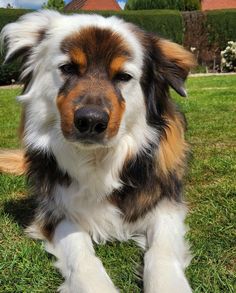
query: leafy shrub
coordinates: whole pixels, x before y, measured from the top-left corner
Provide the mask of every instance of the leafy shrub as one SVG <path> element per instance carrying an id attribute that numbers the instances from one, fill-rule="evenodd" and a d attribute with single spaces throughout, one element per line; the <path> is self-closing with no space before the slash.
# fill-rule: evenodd
<path id="1" fill-rule="evenodd" d="M 228 41 L 232 40 L 236 40 L 236 10 L 232 9 L 233 10 L 229 10 L 207 11 L 208 12 L 198 11 L 182 12 L 184 23 L 184 46 L 190 49 L 191 46 L 196 48 L 195 54 L 199 63 L 200 64 L 208 67 L 214 70 L 219 70 L 221 65 L 221 57 L 220 53 L 224 48 Z"/>
<path id="2" fill-rule="evenodd" d="M 221 65 L 222 71 L 231 72 L 236 72 L 236 42 L 230 41 L 227 44 L 227 48 L 226 46 L 225 50 L 221 51 Z"/>
<path id="3" fill-rule="evenodd" d="M 0 50 L 1 53 L 2 51 L 2 55 L 0 57 L 0 85 L 6 85 L 10 84 L 14 81 L 17 81 L 19 77 L 19 68 L 20 70 L 19 62 L 14 62 L 10 64 L 3 64 L 4 59 L 3 55 L 4 51 Z M 0 7 L 0 32 L 4 26 L 9 23 L 12 22 L 16 21 L 19 17 L 28 12 L 30 12 L 30 10 L 16 9 L 1 9 Z"/>
<path id="4" fill-rule="evenodd" d="M 65 6 L 65 2 L 62 0 L 48 0 L 46 4 L 45 2 L 42 7 L 44 9 L 53 9 L 61 11 L 63 10 Z"/>
<path id="5" fill-rule="evenodd" d="M 200 10 L 201 6 L 200 1 L 198 0 L 184 0 L 184 11 L 189 11 Z"/>
<path id="6" fill-rule="evenodd" d="M 158 33 L 159 35 L 172 40 L 181 44 L 183 39 L 183 25 L 182 18 L 181 14 L 177 11 L 159 11 L 155 10 L 151 11 L 146 10 L 144 11 L 133 11 L 109 12 L 105 11 L 101 12 L 96 11 L 95 13 L 101 14 L 105 16 L 116 15 L 126 20 L 126 21 L 134 23 L 146 30 L 151 32 Z M 11 84 L 13 79 L 17 81 L 19 74 L 19 63 L 15 62 L 11 64 L 2 65 L 3 57 L 0 60 L 0 85 L 5 84 Z M 30 11 L 31 10 L 9 9 L 0 9 L 0 30 L 8 23 L 15 21 L 22 15 Z M 73 11 L 73 13 L 85 13 L 85 11 Z M 94 11 L 86 11 L 86 13 L 94 13 Z"/>
<path id="7" fill-rule="evenodd" d="M 7 65 L 1 64 L 0 65 L 0 85 L 8 85 L 13 83 L 18 80 L 19 76 L 19 64 L 16 62 L 15 62 L 11 64 L 5 64 Z"/>
<path id="8" fill-rule="evenodd" d="M 145 30 L 156 33 L 161 36 L 172 40 L 185 46 L 190 49 L 190 47 L 196 47 L 195 54 L 204 66 L 214 62 L 217 66 L 220 65 L 220 51 L 225 48 L 225 44 L 231 40 L 236 40 L 236 10 L 225 10 L 204 12 L 196 11 L 179 13 L 181 12 L 174 10 L 138 10 L 132 11 L 127 10 L 119 12 L 107 11 L 86 11 L 86 13 L 98 13 L 106 16 L 115 15 L 125 20 L 136 24 Z M 11 84 L 13 79 L 17 81 L 19 69 L 19 62 L 11 64 L 1 65 L 4 58 L 0 56 L 0 85 L 5 84 Z M 30 12 L 30 10 L 14 9 L 0 9 L 0 30 L 6 24 L 17 20 L 23 14 Z M 196 6 L 191 4 L 199 1 L 192 0 L 183 0 L 179 1 L 169 0 L 162 0 L 158 1 L 154 0 L 147 0 L 143 2 L 161 5 L 165 2 L 165 8 L 168 1 L 170 7 L 174 7 L 170 5 L 179 5 L 179 9 L 184 4 L 189 10 Z M 73 11 L 73 13 L 85 13 L 85 11 Z M 128 4 L 133 1 L 138 0 L 129 0 Z"/>
<path id="9" fill-rule="evenodd" d="M 225 46 L 226 43 L 231 40 L 236 40 L 236 12 L 235 8 L 230 10 L 224 10 L 208 11 L 206 15 L 206 26 L 208 33 L 208 37 L 209 43 L 217 43 L 220 49 L 222 50 Z"/>
<path id="10" fill-rule="evenodd" d="M 137 25 L 147 31 L 155 33 L 160 36 L 166 38 L 170 39 L 175 42 L 182 44 L 183 40 L 183 31 L 184 31 L 182 15 L 178 11 L 170 10 L 146 10 L 142 11 L 125 11 L 117 15 L 130 23 L 131 22 Z"/>
<path id="11" fill-rule="evenodd" d="M 198 0 L 148 0 L 128 0 L 125 9 L 129 10 L 133 10 L 154 9 L 174 9 L 178 10 L 183 11 L 197 10 L 200 9 L 200 1 Z"/>

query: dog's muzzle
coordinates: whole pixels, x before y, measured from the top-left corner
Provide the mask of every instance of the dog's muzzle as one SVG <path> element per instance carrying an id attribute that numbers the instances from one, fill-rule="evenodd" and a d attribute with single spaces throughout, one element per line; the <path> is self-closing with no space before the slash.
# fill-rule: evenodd
<path id="1" fill-rule="evenodd" d="M 89 106 L 86 106 L 82 107 L 75 111 L 74 116 L 74 125 L 78 132 L 78 138 L 84 140 L 95 140 L 102 137 L 104 133 L 108 126 L 109 118 L 109 116 L 107 112 L 102 108 L 97 106 L 91 106 L 93 105 Z"/>

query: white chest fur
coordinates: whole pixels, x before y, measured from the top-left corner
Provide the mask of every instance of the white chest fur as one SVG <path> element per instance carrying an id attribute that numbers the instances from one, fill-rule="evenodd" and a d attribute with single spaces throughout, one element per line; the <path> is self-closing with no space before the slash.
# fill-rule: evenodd
<path id="1" fill-rule="evenodd" d="M 121 240 L 126 240 L 130 238 L 130 234 L 128 230 L 124 228 L 121 212 L 113 206 L 107 199 L 104 199 L 99 201 L 95 201 L 92 194 L 91 196 L 87 190 L 81 190 L 76 183 L 72 183 L 70 187 L 66 188 L 58 186 L 55 192 L 56 203 L 60 208 L 63 207 L 63 211 L 68 219 L 69 219 L 74 223 L 79 226 L 84 230 L 89 233 L 96 242 L 104 242 L 113 238 Z"/>
<path id="2" fill-rule="evenodd" d="M 142 221 L 141 227 L 139 223 L 131 224 L 124 223 L 121 212 L 109 202 L 108 197 L 114 190 L 122 187 L 122 183 L 120 179 L 120 175 L 126 159 L 132 154 L 135 156 L 136 152 L 147 144 L 151 137 L 155 134 L 151 128 L 147 127 L 142 130 L 142 136 L 136 137 L 139 133 L 137 130 L 125 135 L 121 135 L 117 144 L 113 143 L 113 147 L 96 149 L 80 149 L 77 146 L 62 140 L 63 143 L 51 144 L 52 151 L 56 159 L 60 169 L 68 173 L 72 180 L 72 184 L 68 187 L 57 185 L 55 197 L 59 208 L 63 207 L 66 216 L 74 222 L 82 225 L 84 229 L 90 233 L 95 241 L 105 241 L 109 239 L 114 238 L 121 240 L 126 240 L 130 238 L 135 234 L 140 234 L 146 221 Z M 57 141 L 54 138 L 53 142 Z"/>
<path id="3" fill-rule="evenodd" d="M 89 233 L 95 242 L 105 242 L 109 240 L 116 239 L 120 241 L 125 241 L 132 238 L 138 241 L 141 246 L 145 246 L 144 234 L 146 229 L 148 217 L 134 223 L 130 223 L 124 222 L 121 211 L 109 202 L 107 198 L 99 201 L 95 201 L 92 195 L 89 194 L 88 190 L 84 191 L 80 189 L 77 183 L 73 182 L 68 189 L 61 186 L 57 186 L 55 193 L 56 204 L 59 209 L 63 209 L 63 212 L 70 221 L 79 226 L 85 231 Z"/>

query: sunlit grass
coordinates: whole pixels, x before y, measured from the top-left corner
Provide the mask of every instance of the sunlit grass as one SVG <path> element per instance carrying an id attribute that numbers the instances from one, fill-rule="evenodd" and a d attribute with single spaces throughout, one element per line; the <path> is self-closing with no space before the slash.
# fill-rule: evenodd
<path id="1" fill-rule="evenodd" d="M 185 193 L 190 209 L 187 221 L 190 227 L 188 237 L 191 243 L 194 257 L 190 266 L 187 271 L 194 292 L 229 293 L 235 292 L 235 264 L 236 254 L 235 243 L 236 235 L 235 231 L 236 187 L 235 181 L 236 165 L 236 75 L 231 76 L 190 78 L 187 85 L 189 98 L 184 100 L 174 94 L 175 98 L 187 117 L 188 127 L 187 139 L 191 146 L 192 151 L 186 183 Z M 23 177 L 0 175 L 0 292 L 8 293 L 23 292 L 55 292 L 61 281 L 61 277 L 53 267 L 52 263 L 54 259 L 45 252 L 42 243 L 28 239 L 24 233 L 23 228 L 30 217 L 33 206 L 31 200 L 26 197 L 26 185 Z M 107 270 L 115 283 L 124 293 L 131 292 L 141 292 L 139 283 L 134 273 L 137 268 L 136 263 L 141 263 L 142 255 L 133 242 L 125 243 L 114 242 L 96 248 L 97 253 L 101 258 Z M 5 148 L 13 148 L 18 147 L 17 130 L 20 114 L 19 106 L 15 101 L 15 97 L 21 90 L 0 89 L 0 147 Z"/>

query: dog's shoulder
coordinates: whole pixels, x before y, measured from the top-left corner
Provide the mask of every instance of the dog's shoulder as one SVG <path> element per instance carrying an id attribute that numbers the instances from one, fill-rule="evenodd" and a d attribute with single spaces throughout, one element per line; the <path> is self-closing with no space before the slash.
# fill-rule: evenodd
<path id="1" fill-rule="evenodd" d="M 155 208 L 159 201 L 164 198 L 172 199 L 181 203 L 182 195 L 182 181 L 185 171 L 189 149 L 184 137 L 184 133 L 186 128 L 186 121 L 184 115 L 180 112 L 176 110 L 169 115 L 165 115 L 165 124 L 162 128 L 161 136 L 155 141 L 149 143 L 145 150 L 142 149 L 137 155 L 129 157 L 125 163 L 121 173 L 122 188 L 114 191 L 110 199 L 113 204 L 119 207 L 122 211 L 126 220 L 131 222 L 135 221 L 144 216 L 154 208 Z"/>

